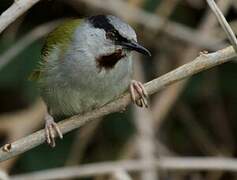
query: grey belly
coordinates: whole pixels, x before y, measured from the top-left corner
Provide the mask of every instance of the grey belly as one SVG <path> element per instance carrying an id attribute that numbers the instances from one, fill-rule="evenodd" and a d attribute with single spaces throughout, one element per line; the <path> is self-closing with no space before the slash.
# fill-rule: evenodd
<path id="1" fill-rule="evenodd" d="M 56 117 L 59 116 L 69 116 L 82 113 L 100 107 L 109 102 L 119 97 L 122 93 L 128 89 L 130 83 L 131 77 L 131 72 L 127 71 L 123 76 L 119 77 L 107 77 L 100 79 L 95 77 L 92 81 L 88 81 L 86 85 L 59 87 L 56 88 L 50 85 L 46 88 L 42 88 L 42 96 L 48 106 L 50 110 L 52 115 Z"/>

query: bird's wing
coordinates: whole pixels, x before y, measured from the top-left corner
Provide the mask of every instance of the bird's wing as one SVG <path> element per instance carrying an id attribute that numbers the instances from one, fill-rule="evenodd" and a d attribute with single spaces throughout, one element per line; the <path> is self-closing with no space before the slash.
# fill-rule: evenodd
<path id="1" fill-rule="evenodd" d="M 31 80 L 36 80 L 40 79 L 42 72 L 43 67 L 45 63 L 49 60 L 48 56 L 49 56 L 51 51 L 56 47 L 63 51 L 62 52 L 62 53 L 65 52 L 65 51 L 72 40 L 73 35 L 75 30 L 79 25 L 81 21 L 80 19 L 75 19 L 71 20 L 68 20 L 63 23 L 60 25 L 53 31 L 48 35 L 41 51 L 41 59 L 39 63 L 37 68 L 32 72 L 29 78 Z"/>

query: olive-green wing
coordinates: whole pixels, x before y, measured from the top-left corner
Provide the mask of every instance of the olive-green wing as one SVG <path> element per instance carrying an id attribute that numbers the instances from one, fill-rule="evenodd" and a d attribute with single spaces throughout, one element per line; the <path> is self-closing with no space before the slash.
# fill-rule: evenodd
<path id="1" fill-rule="evenodd" d="M 50 59 L 48 58 L 47 58 L 50 54 L 51 51 L 56 47 L 60 49 L 62 49 L 62 54 L 68 47 L 68 46 L 72 40 L 73 35 L 75 30 L 80 24 L 81 20 L 79 19 L 74 19 L 72 20 L 68 20 L 63 23 L 60 25 L 53 31 L 48 35 L 41 51 L 41 60 L 38 65 L 38 66 L 31 74 L 29 78 L 30 80 L 34 80 L 36 81 L 40 79 L 42 72 L 43 65 Z"/>

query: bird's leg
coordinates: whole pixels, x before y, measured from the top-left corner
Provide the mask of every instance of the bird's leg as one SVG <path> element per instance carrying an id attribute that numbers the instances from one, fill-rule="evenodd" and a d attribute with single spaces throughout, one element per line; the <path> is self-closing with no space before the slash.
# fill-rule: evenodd
<path id="1" fill-rule="evenodd" d="M 57 124 L 56 122 L 55 124 L 54 118 L 47 112 L 45 116 L 45 131 L 46 141 L 52 148 L 56 146 L 55 139 L 56 133 L 62 140 L 63 136 Z"/>
<path id="2" fill-rule="evenodd" d="M 132 80 L 130 86 L 130 91 L 132 99 L 133 102 L 140 107 L 146 107 L 147 109 L 148 105 L 148 100 L 147 102 L 148 95 L 142 83 L 138 81 L 134 80 Z M 136 100 L 135 96 L 136 92 L 139 96 L 140 97 Z"/>

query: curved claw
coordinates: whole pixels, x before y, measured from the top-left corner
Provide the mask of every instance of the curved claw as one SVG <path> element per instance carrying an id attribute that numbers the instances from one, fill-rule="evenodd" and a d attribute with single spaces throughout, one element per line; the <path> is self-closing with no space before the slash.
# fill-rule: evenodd
<path id="1" fill-rule="evenodd" d="M 45 129 L 46 141 L 51 147 L 55 147 L 56 146 L 55 139 L 56 133 L 62 140 L 63 136 L 57 124 L 56 122 L 55 124 L 53 117 L 48 114 L 47 114 L 45 118 Z"/>
<path id="2" fill-rule="evenodd" d="M 132 80 L 131 84 L 130 85 L 130 91 L 132 100 L 137 106 L 142 107 L 146 107 L 147 109 L 148 105 L 148 101 L 147 100 L 148 94 L 145 89 L 142 83 L 138 81 Z M 135 90 L 138 95 L 139 97 L 140 98 L 136 99 L 135 92 Z"/>

